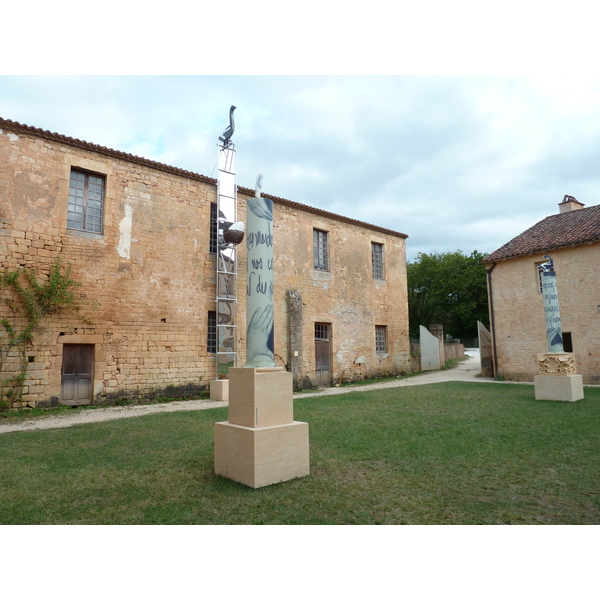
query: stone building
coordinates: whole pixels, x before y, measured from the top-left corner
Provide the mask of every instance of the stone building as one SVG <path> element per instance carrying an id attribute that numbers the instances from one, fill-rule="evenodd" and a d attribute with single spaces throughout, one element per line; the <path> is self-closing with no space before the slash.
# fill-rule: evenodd
<path id="1" fill-rule="evenodd" d="M 492 348 L 496 374 L 511 380 L 532 381 L 538 370 L 537 353 L 547 352 L 547 343 L 540 270 L 539 265 L 546 262 L 544 255 L 549 254 L 553 260 L 556 275 L 565 352 L 574 352 L 578 371 L 586 384 L 600 384 L 600 277 L 597 272 L 600 261 L 600 204 L 586 208 L 572 196 L 566 196 L 559 205 L 560 212 L 544 219 L 483 259 L 487 266 Z"/>
<path id="2" fill-rule="evenodd" d="M 64 310 L 45 318 L 35 332 L 33 342 L 26 348 L 28 367 L 23 393 L 24 403 L 49 402 L 80 404 L 141 395 L 175 396 L 195 393 L 216 376 L 215 267 L 216 179 L 8 120 L 0 119 L 0 267 L 11 272 L 20 268 L 33 269 L 46 278 L 59 256 L 63 265 L 72 265 L 71 275 L 80 285 L 76 292 L 83 310 L 78 314 Z M 274 201 L 275 314 L 275 355 L 293 373 L 296 383 L 316 382 L 323 385 L 375 374 L 410 370 L 405 251 L 405 235 L 263 193 Z M 245 248 L 242 243 L 239 252 L 238 366 L 244 365 L 245 311 Z M 2 380 L 18 367 L 14 350 L 2 361 Z M 238 187 L 239 219 L 245 221 L 245 201 L 255 191 Z M 0 318 L 14 318 L 6 302 L 2 302 Z M 7 333 L 0 327 L 0 342 Z"/>

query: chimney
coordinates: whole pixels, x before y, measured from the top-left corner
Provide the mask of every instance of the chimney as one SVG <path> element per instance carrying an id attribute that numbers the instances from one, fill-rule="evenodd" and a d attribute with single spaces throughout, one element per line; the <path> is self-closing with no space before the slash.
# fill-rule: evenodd
<path id="1" fill-rule="evenodd" d="M 583 208 L 585 205 L 581 203 L 574 197 L 569 195 L 565 195 L 562 202 L 559 204 L 560 214 Z"/>

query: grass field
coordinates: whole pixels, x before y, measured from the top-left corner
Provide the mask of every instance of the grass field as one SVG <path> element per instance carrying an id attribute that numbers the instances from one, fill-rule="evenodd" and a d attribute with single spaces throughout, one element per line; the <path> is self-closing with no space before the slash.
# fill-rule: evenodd
<path id="1" fill-rule="evenodd" d="M 302 398 L 295 401 L 295 418 L 310 425 L 311 476 L 256 490 L 213 475 L 213 422 L 227 420 L 227 409 L 161 414 L 61 429 L 0 434 L 0 524 L 600 524 L 600 388 L 586 388 L 586 398 L 576 403 L 534 401 L 532 385 L 451 382 L 368 392 L 351 392 L 344 395 Z"/>

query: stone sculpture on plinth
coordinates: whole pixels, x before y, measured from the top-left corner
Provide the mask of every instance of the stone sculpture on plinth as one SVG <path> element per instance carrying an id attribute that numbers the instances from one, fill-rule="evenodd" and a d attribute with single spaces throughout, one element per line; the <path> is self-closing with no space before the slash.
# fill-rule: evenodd
<path id="1" fill-rule="evenodd" d="M 556 275 L 552 258 L 545 254 L 547 262 L 540 265 L 542 291 L 543 295 L 548 349 L 547 353 L 537 355 L 539 374 L 534 377 L 535 393 L 535 399 L 546 400 L 577 401 L 584 398 L 582 376 L 577 374 L 574 354 L 564 352 Z"/>
<path id="2" fill-rule="evenodd" d="M 255 197 L 248 200 L 246 219 L 247 270 L 246 275 L 246 364 L 242 367 L 229 369 L 229 421 L 215 423 L 214 460 L 214 473 L 254 488 L 258 488 L 309 475 L 309 436 L 308 423 L 293 421 L 293 376 L 274 362 L 274 299 L 273 206 L 272 200 L 261 197 L 262 175 L 257 178 Z"/>

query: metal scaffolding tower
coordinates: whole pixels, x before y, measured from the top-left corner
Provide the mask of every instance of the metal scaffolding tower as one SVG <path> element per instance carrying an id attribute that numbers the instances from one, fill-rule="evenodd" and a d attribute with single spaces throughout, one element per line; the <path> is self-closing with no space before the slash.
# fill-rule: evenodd
<path id="1" fill-rule="evenodd" d="M 237 221 L 236 149 L 234 144 L 228 141 L 218 144 L 217 224 L 217 263 L 216 286 L 217 342 L 216 360 L 217 360 L 216 379 L 226 376 L 230 367 L 237 367 L 237 244 L 228 240 L 227 230 Z"/>

